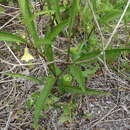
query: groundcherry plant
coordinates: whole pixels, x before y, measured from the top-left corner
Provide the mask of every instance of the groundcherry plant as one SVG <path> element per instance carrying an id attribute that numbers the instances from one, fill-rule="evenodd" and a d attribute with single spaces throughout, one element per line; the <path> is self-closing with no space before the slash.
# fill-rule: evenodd
<path id="1" fill-rule="evenodd" d="M 35 8 L 29 0 L 18 0 L 21 15 L 20 18 L 26 29 L 25 28 L 27 34 L 24 38 L 20 35 L 12 33 L 4 32 L 0 32 L 0 41 L 6 41 L 12 43 L 16 43 L 23 44 L 27 46 L 24 50 L 24 54 L 21 58 L 21 60 L 24 60 L 27 65 L 29 61 L 34 59 L 36 57 L 31 55 L 29 51 L 29 47 L 35 48 L 36 54 L 40 54 L 40 55 L 47 63 L 51 63 L 48 66 L 48 75 L 44 80 L 37 77 L 29 76 L 23 74 L 17 73 L 5 73 L 5 74 L 13 77 L 24 78 L 28 80 L 31 80 L 36 83 L 40 85 L 44 86 L 40 93 L 38 97 L 35 105 L 34 116 L 34 126 L 37 130 L 39 126 L 39 120 L 41 113 L 45 106 L 48 95 L 53 95 L 51 90 L 55 87 L 57 87 L 57 91 L 64 93 L 70 93 L 74 95 L 100 95 L 111 96 L 111 92 L 99 91 L 92 89 L 86 87 L 86 80 L 90 78 L 99 68 L 97 64 L 98 58 L 103 59 L 105 54 L 106 62 L 112 60 L 119 57 L 123 52 L 130 52 L 130 48 L 113 48 L 111 47 L 103 49 L 100 48 L 97 43 L 98 42 L 93 33 L 93 29 L 96 28 L 96 24 L 93 24 L 93 15 L 91 15 L 100 5 L 98 2 L 93 0 L 92 2 L 84 3 L 86 1 L 75 0 L 71 0 L 70 4 L 63 2 L 61 6 L 60 0 L 45 0 L 47 8 L 35 14 Z M 67 50 L 65 50 L 66 56 L 65 62 L 59 64 L 55 64 L 54 60 L 55 54 L 53 48 L 54 42 L 57 37 L 62 34 L 67 39 L 69 39 L 67 45 Z M 45 37 L 42 37 L 39 35 L 36 23 L 36 18 L 40 16 L 46 14 L 50 14 L 53 20 L 51 21 L 53 25 L 49 29 L 45 35 Z M 71 46 L 71 41 L 75 34 L 74 27 L 81 20 L 84 27 L 84 32 L 88 35 L 87 39 L 75 46 Z M 119 14 L 120 10 L 118 11 L 112 10 L 115 11 L 115 17 L 112 18 L 106 15 L 99 17 L 99 22 L 105 26 L 112 20 L 118 17 L 117 13 Z M 89 46 L 90 42 L 94 43 L 93 45 Z M 102 20 L 106 17 L 107 21 Z M 96 13 L 102 13 L 101 10 Z M 64 70 L 61 69 L 63 64 Z M 89 68 L 85 66 L 90 65 Z M 91 65 L 92 62 L 95 65 Z M 103 9 L 107 12 L 108 10 Z M 94 46 L 98 46 L 97 48 Z"/>

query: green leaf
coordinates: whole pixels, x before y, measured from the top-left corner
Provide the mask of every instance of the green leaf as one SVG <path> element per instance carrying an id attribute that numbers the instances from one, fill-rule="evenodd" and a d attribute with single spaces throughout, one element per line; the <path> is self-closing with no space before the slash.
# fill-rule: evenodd
<path id="1" fill-rule="evenodd" d="M 0 8 L 0 14 L 5 12 L 5 8 L 1 7 Z"/>
<path id="2" fill-rule="evenodd" d="M 22 78 L 33 81 L 36 83 L 41 84 L 42 82 L 42 81 L 32 76 L 28 76 L 23 74 L 15 73 L 11 73 L 8 72 L 4 74 L 6 75 L 17 78 Z"/>
<path id="3" fill-rule="evenodd" d="M 47 60 L 51 62 L 52 61 L 54 60 L 53 51 L 52 46 L 47 44 L 45 46 L 45 50 L 44 48 L 45 52 L 44 53 L 47 58 Z M 51 72 L 52 70 L 54 74 L 55 72 L 55 65 L 54 64 L 50 64 L 49 67 L 50 70 L 51 68 Z"/>
<path id="4" fill-rule="evenodd" d="M 51 14 L 49 15 L 54 14 L 54 10 L 44 10 L 46 11 L 43 10 L 38 12 L 37 11 L 34 15 L 34 19 L 35 18 L 38 16 L 42 15 L 46 15 L 47 13 L 47 15 Z"/>
<path id="5" fill-rule="evenodd" d="M 79 86 L 82 90 L 83 91 L 85 91 L 85 78 L 83 74 L 82 73 L 81 68 L 80 70 L 79 66 L 73 65 L 71 66 L 70 67 L 70 74 L 72 74 L 73 78 L 78 82 Z"/>
<path id="6" fill-rule="evenodd" d="M 68 87 L 64 87 L 64 91 L 67 92 L 74 94 L 85 95 L 104 95 L 108 96 L 112 95 L 110 92 L 100 91 L 92 89 L 86 88 L 85 87 L 85 91 L 82 91 L 82 89 L 76 87 L 70 86 L 66 86 Z"/>
<path id="7" fill-rule="evenodd" d="M 71 103 L 67 104 L 66 104 L 62 106 L 63 110 L 63 111 L 60 117 L 59 118 L 59 122 L 62 123 L 66 122 L 67 121 L 72 122 L 73 118 L 72 113 L 73 110 L 74 112 L 74 105 Z"/>
<path id="8" fill-rule="evenodd" d="M 92 59 L 98 57 L 96 56 L 101 56 L 101 52 L 103 51 L 100 50 L 95 50 L 97 51 L 90 52 L 85 55 L 82 55 L 75 60 L 75 61 L 79 61 Z M 125 51 L 130 52 L 130 48 L 117 48 L 119 49 L 115 49 L 105 50 L 106 59 L 109 59 L 113 57 L 112 55 L 115 55 L 117 54 L 120 55 L 118 54 Z"/>
<path id="9" fill-rule="evenodd" d="M 61 31 L 63 31 L 64 28 L 68 22 L 68 20 L 65 20 L 63 21 L 56 26 L 50 31 L 52 32 L 48 32 L 45 36 L 44 40 L 42 41 L 46 44 L 52 44 L 52 42 L 58 35 Z"/>
<path id="10" fill-rule="evenodd" d="M 34 16 L 32 12 L 31 11 L 29 0 L 18 0 L 20 8 L 21 11 L 24 19 L 24 23 L 27 28 L 27 29 L 29 33 L 32 37 L 34 41 L 34 45 L 38 48 L 40 48 L 41 42 L 40 38 L 39 38 L 37 30 L 35 24 L 33 20 Z"/>
<path id="11" fill-rule="evenodd" d="M 60 13 L 60 0 L 50 0 L 52 1 L 46 0 L 47 4 L 49 10 L 54 10 L 55 14 L 55 17 L 54 17 L 58 23 L 59 24 L 61 20 Z"/>
<path id="12" fill-rule="evenodd" d="M 92 2 L 93 8 L 95 12 L 96 10 L 96 8 L 98 4 L 97 2 L 99 1 L 91 0 Z"/>
<path id="13" fill-rule="evenodd" d="M 91 66 L 84 71 L 82 71 L 82 74 L 85 75 L 83 76 L 87 78 L 88 81 L 96 72 L 99 68 L 99 64 L 98 64 L 95 66 L 89 65 Z M 86 64 L 85 65 L 86 67 Z"/>
<path id="14" fill-rule="evenodd" d="M 72 7 L 70 9 L 69 14 L 70 12 L 69 21 L 69 33 L 73 32 L 72 31 L 72 28 L 74 24 L 75 20 L 75 18 L 79 10 L 80 0 L 73 0 L 72 3 Z"/>
<path id="15" fill-rule="evenodd" d="M 67 20 L 66 20 L 62 22 L 52 29 L 53 30 L 45 35 L 45 40 L 44 38 L 43 43 L 45 43 L 45 50 L 44 48 L 45 52 L 44 53 L 47 58 L 48 61 L 53 61 L 54 60 L 53 53 L 52 45 L 50 45 L 54 42 L 51 42 L 55 39 L 53 38 L 56 38 L 58 35 L 63 29 L 67 23 Z M 56 65 L 52 64 L 50 66 L 49 64 L 51 71 L 53 71 L 55 74 L 55 66 Z"/>
<path id="16" fill-rule="evenodd" d="M 127 50 L 122 50 L 116 49 L 118 50 L 114 49 L 115 50 L 110 49 L 112 50 L 106 50 L 106 55 L 105 53 L 106 59 L 106 60 L 109 64 L 110 63 L 115 60 L 119 57 L 120 57 L 122 51 L 126 51 Z M 100 57 L 103 59 L 103 56 Z"/>
<path id="17" fill-rule="evenodd" d="M 63 90 L 64 86 L 68 86 L 72 85 L 72 78 L 71 74 L 66 74 L 62 76 L 60 76 L 60 79 L 58 83 L 60 84 L 58 85 L 63 87 L 60 87 L 61 90 L 62 88 Z"/>
<path id="18" fill-rule="evenodd" d="M 53 77 L 47 77 L 46 82 L 44 86 L 44 87 L 40 93 L 39 97 L 36 103 L 34 115 L 34 127 L 37 128 L 38 127 L 38 123 L 41 113 L 42 109 L 43 109 L 47 98 L 51 90 L 51 89 L 55 82 L 55 78 Z"/>
<path id="19" fill-rule="evenodd" d="M 57 22 L 60 23 L 61 18 L 60 17 L 60 8 L 59 4 L 60 0 L 51 0 L 51 5 L 53 6 L 51 6 L 54 11 L 55 9 L 55 14 Z"/>
<path id="20" fill-rule="evenodd" d="M 98 57 L 101 51 L 92 51 L 94 52 L 90 52 L 85 55 L 80 55 L 82 56 L 76 57 L 78 58 L 73 61 L 79 61 L 91 59 L 96 57 L 97 55 Z"/>
<path id="21" fill-rule="evenodd" d="M 103 9 L 103 14 L 105 12 L 105 15 L 102 17 L 101 18 L 100 23 L 103 24 L 107 24 L 111 21 L 116 19 L 116 18 L 120 16 L 121 12 L 122 11 L 115 9 L 110 10 L 106 11 L 106 13 Z"/>
<path id="22" fill-rule="evenodd" d="M 4 32 L 0 32 L 0 41 L 4 41 L 15 42 L 26 43 L 26 40 L 19 36 L 15 34 Z"/>

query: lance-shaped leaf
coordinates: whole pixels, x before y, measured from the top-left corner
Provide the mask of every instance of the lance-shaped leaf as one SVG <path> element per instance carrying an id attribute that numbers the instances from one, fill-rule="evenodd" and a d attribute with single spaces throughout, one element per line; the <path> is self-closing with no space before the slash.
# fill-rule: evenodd
<path id="1" fill-rule="evenodd" d="M 45 36 L 44 40 L 42 41 L 46 44 L 52 44 L 52 41 L 57 37 L 59 33 L 63 31 L 64 27 L 67 25 L 68 21 L 69 20 L 65 20 L 63 21 L 56 26 L 50 31 L 52 32 L 48 32 Z"/>
<path id="2" fill-rule="evenodd" d="M 68 21 L 69 20 L 66 20 L 62 22 L 52 29 L 52 31 L 47 33 L 45 36 L 44 41 L 43 39 L 43 43 L 45 43 L 45 50 L 44 48 L 45 52 L 44 53 L 47 58 L 48 61 L 53 61 L 54 60 L 53 53 L 52 45 L 53 41 L 64 28 Z M 55 66 L 56 65 L 52 64 L 50 66 L 49 64 L 51 71 L 53 71 L 55 74 Z"/>
<path id="3" fill-rule="evenodd" d="M 60 23 L 61 18 L 60 17 L 60 5 L 59 7 L 60 0 L 51 0 L 52 5 L 51 3 L 52 6 L 51 7 L 54 11 L 55 9 L 55 14 L 57 22 Z"/>
<path id="4" fill-rule="evenodd" d="M 32 76 L 28 76 L 23 74 L 17 73 L 12 73 L 8 72 L 4 74 L 6 75 L 17 78 L 25 78 L 23 79 L 34 81 L 36 83 L 41 84 L 43 82 L 37 78 L 36 78 Z"/>
<path id="5" fill-rule="evenodd" d="M 38 123 L 41 113 L 42 109 L 43 109 L 47 98 L 51 90 L 51 89 L 55 82 L 55 78 L 51 76 L 52 77 L 47 77 L 46 82 L 44 86 L 44 87 L 40 93 L 39 98 L 38 98 L 35 106 L 34 119 L 34 127 L 37 128 L 38 127 Z"/>
<path id="6" fill-rule="evenodd" d="M 18 0 L 20 7 L 20 9 L 22 13 L 24 21 L 24 23 L 26 26 L 29 33 L 32 37 L 34 41 L 34 45 L 38 48 L 40 48 L 40 44 L 41 42 L 37 32 L 37 30 L 33 19 L 34 17 L 33 13 L 31 11 L 29 0 Z"/>
<path id="7" fill-rule="evenodd" d="M 79 66 L 73 65 L 71 66 L 70 67 L 70 72 L 75 80 L 76 80 L 79 85 L 79 86 L 83 92 L 84 90 L 85 92 L 85 78 L 83 74 L 82 73 L 81 68 L 80 70 Z"/>
<path id="8" fill-rule="evenodd" d="M 0 32 L 0 41 L 4 41 L 15 42 L 26 43 L 26 40 L 24 39 L 20 36 L 15 34 L 4 32 Z"/>
<path id="9" fill-rule="evenodd" d="M 72 0 L 72 6 L 69 11 L 70 12 L 69 21 L 69 33 L 73 32 L 72 31 L 72 28 L 74 24 L 75 18 L 79 10 L 79 7 L 80 3 L 79 5 L 80 0 Z"/>
<path id="10" fill-rule="evenodd" d="M 101 91 L 88 88 L 85 88 L 85 91 L 82 91 L 82 89 L 76 87 L 70 86 L 66 86 L 65 88 L 64 86 L 64 91 L 69 93 L 83 95 L 102 95 L 109 96 L 113 95 L 109 92 L 102 91 L 100 90 Z"/>
<path id="11" fill-rule="evenodd" d="M 47 58 L 48 61 L 50 62 L 54 60 L 53 50 L 52 45 L 46 44 L 45 47 L 45 52 L 44 53 Z M 55 65 L 54 64 L 50 64 L 49 66 L 48 64 L 50 71 L 52 71 L 54 75 L 55 73 Z"/>
<path id="12" fill-rule="evenodd" d="M 116 55 L 120 56 L 118 55 L 122 53 L 120 52 L 126 52 L 124 51 L 129 52 L 130 52 L 130 48 L 119 48 L 117 49 L 113 49 L 105 50 L 105 53 L 106 59 L 109 59 L 113 57 L 114 59 Z M 98 56 L 102 56 L 101 55 L 102 50 L 97 50 L 95 51 L 87 53 L 87 51 L 85 56 L 84 54 L 80 56 L 76 59 L 75 60 L 75 61 L 79 61 L 92 59 Z"/>

